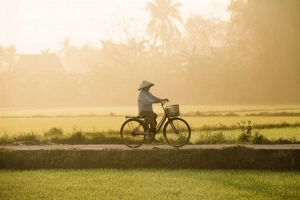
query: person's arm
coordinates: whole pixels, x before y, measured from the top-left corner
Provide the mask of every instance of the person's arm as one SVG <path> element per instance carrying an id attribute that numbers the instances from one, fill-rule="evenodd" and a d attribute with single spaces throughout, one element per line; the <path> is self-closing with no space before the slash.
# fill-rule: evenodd
<path id="1" fill-rule="evenodd" d="M 143 91 L 140 93 L 139 100 L 139 101 L 143 102 L 142 103 L 147 105 L 150 104 L 156 103 L 157 97 L 155 97 L 148 92 Z M 155 98 L 152 98 L 153 97 Z"/>
<path id="2" fill-rule="evenodd" d="M 154 100 L 153 104 L 154 103 L 159 103 L 165 100 L 160 98 L 159 98 L 153 95 L 149 92 L 149 95 L 152 97 L 150 98 Z"/>

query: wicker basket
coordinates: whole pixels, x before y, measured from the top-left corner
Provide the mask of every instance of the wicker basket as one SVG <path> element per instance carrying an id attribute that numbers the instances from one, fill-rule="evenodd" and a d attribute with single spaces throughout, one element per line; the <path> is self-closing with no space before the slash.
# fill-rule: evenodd
<path id="1" fill-rule="evenodd" d="M 180 105 L 171 105 L 166 107 L 166 112 L 169 117 L 173 117 L 178 116 L 180 115 L 179 106 Z"/>

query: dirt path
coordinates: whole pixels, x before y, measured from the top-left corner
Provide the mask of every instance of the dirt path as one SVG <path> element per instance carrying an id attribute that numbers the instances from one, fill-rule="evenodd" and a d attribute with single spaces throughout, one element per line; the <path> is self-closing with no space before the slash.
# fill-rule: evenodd
<path id="1" fill-rule="evenodd" d="M 131 150 L 146 149 L 177 149 L 179 148 L 175 148 L 168 145 L 148 145 L 146 144 L 136 149 L 128 148 L 127 146 L 123 145 L 58 145 L 54 144 L 56 145 L 27 145 L 29 146 L 23 145 L 6 145 L 0 146 L 0 149 L 4 149 L 25 150 L 45 150 L 64 149 L 68 149 L 89 150 L 94 150 L 115 149 Z M 248 148 L 259 149 L 276 149 L 280 150 L 287 149 L 300 149 L 300 144 L 283 144 L 281 145 L 240 145 Z M 221 149 L 225 147 L 230 147 L 235 146 L 237 145 L 187 145 L 178 149 Z"/>

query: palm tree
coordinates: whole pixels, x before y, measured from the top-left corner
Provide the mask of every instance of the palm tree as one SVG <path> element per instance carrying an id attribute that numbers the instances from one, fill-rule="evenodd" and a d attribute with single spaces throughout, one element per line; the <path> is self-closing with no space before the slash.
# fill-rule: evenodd
<path id="1" fill-rule="evenodd" d="M 50 53 L 50 48 L 48 48 L 44 50 L 42 48 L 41 52 L 44 56 L 46 53 L 46 55 Z"/>
<path id="2" fill-rule="evenodd" d="M 67 51 L 68 49 L 69 51 L 70 45 L 70 38 L 66 37 L 68 38 L 64 38 L 64 41 L 59 44 L 63 46 L 63 47 L 59 53 L 61 56 L 62 57 L 64 57 Z"/>
<path id="3" fill-rule="evenodd" d="M 165 45 L 170 42 L 169 41 L 172 36 L 180 36 L 180 32 L 176 24 L 174 23 L 179 22 L 179 24 L 182 24 L 183 20 L 178 9 L 183 4 L 179 3 L 172 3 L 172 0 L 154 0 L 154 2 L 147 2 L 146 10 L 150 13 L 151 17 L 151 19 L 146 28 L 146 33 L 150 35 L 154 41 L 155 45 L 157 41 L 161 41 L 163 45 Z"/>

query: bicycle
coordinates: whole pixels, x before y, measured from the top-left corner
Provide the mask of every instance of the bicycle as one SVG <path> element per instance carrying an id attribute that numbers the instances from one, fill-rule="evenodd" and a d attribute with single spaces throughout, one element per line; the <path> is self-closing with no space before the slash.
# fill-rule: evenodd
<path id="1" fill-rule="evenodd" d="M 163 126 L 163 135 L 168 144 L 174 147 L 181 147 L 188 143 L 191 135 L 191 130 L 189 124 L 183 119 L 178 117 L 180 114 L 179 109 L 179 105 L 166 106 L 167 101 L 169 100 L 165 100 L 161 102 L 161 106 L 164 111 L 164 115 L 159 123 L 156 128 L 156 133 L 149 132 L 150 129 L 144 125 L 147 118 L 142 116 L 125 116 L 126 120 L 122 125 L 120 131 L 121 139 L 125 145 L 131 148 L 137 148 L 141 146 L 145 142 L 146 138 L 152 140 L 154 135 L 160 131 Z"/>

